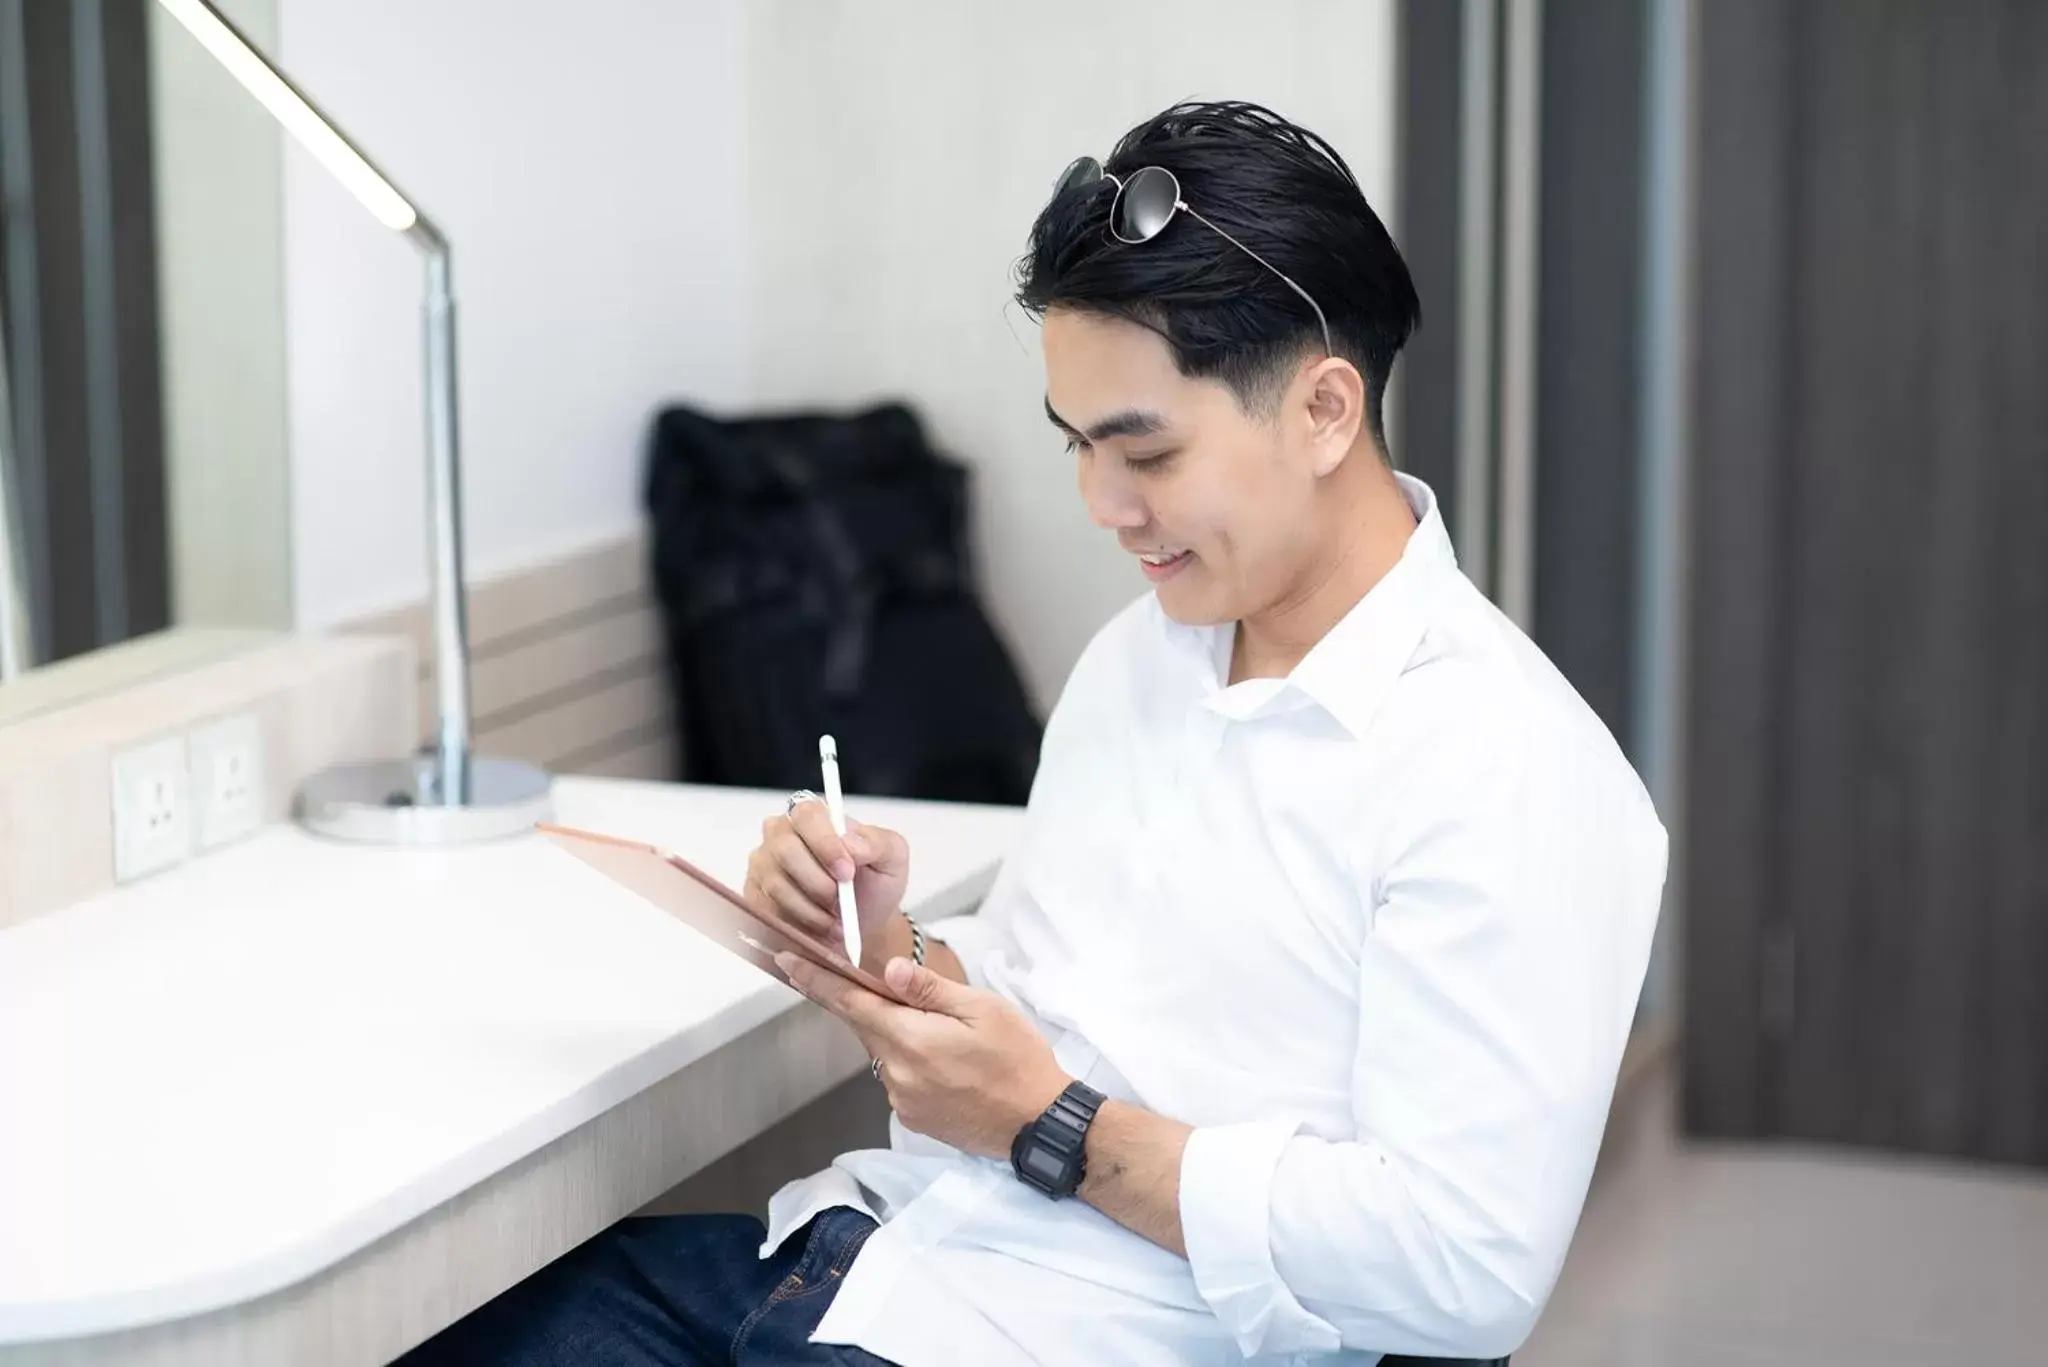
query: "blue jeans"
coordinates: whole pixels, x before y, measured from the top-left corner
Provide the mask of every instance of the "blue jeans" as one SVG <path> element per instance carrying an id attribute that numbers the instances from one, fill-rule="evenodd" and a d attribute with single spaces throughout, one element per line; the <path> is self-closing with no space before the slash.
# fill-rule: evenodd
<path id="1" fill-rule="evenodd" d="M 859 1349 L 807 1342 L 875 1224 L 861 1212 L 840 1208 L 823 1212 L 766 1260 L 757 1257 L 766 1230 L 753 1217 L 722 1215 L 628 1219 L 515 1286 L 401 1359 L 397 1367 L 750 1367 L 756 1364 L 817 1364 L 823 1367 L 889 1367 L 885 1360 Z M 1380 1367 L 1491 1367 L 1447 1360 L 1387 1357 Z"/>
<path id="2" fill-rule="evenodd" d="M 627 1219 L 541 1270 L 400 1359 L 401 1367 L 749 1367 L 755 1364 L 828 1364 L 832 1367 L 888 1367 L 884 1360 L 860 1349 L 807 1342 L 875 1223 L 861 1212 L 841 1208 L 823 1212 L 766 1260 L 757 1257 L 765 1228 L 752 1216 L 720 1215 Z"/>

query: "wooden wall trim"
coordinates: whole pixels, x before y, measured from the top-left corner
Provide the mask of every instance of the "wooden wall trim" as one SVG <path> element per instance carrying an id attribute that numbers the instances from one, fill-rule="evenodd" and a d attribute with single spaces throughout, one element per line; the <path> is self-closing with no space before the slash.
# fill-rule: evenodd
<path id="1" fill-rule="evenodd" d="M 660 780 L 676 778 L 678 747 L 661 621 L 648 578 L 646 538 L 636 533 L 556 560 L 472 584 L 468 595 L 473 733 L 478 751 L 543 765 L 555 772 Z M 413 639 L 421 661 L 420 739 L 430 736 L 434 712 L 434 671 L 424 603 L 348 624 L 348 631 L 398 635 Z"/>

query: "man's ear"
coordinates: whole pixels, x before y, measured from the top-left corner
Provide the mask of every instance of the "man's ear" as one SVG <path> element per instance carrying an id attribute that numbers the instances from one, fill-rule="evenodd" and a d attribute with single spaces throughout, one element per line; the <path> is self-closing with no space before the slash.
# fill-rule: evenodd
<path id="1" fill-rule="evenodd" d="M 1314 474 L 1319 478 L 1332 474 L 1347 458 L 1366 422 L 1366 392 L 1363 378 L 1355 366 L 1343 357 L 1328 357 L 1313 364 L 1301 377 Z"/>

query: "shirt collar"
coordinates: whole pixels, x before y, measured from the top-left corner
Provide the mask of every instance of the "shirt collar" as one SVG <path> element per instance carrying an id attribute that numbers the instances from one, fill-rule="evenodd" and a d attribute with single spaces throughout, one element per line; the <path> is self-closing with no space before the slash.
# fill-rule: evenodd
<path id="1" fill-rule="evenodd" d="M 1437 588 L 1458 566 L 1436 495 L 1423 481 L 1397 473 L 1396 479 L 1418 523 L 1398 562 L 1307 654 L 1285 680 L 1255 679 L 1225 688 L 1234 629 L 1201 628 L 1184 638 L 1195 648 L 1210 689 L 1205 704 L 1228 718 L 1242 719 L 1304 703 L 1319 705 L 1355 738 L 1362 737 L 1385 696 L 1413 656 L 1427 628 Z"/>

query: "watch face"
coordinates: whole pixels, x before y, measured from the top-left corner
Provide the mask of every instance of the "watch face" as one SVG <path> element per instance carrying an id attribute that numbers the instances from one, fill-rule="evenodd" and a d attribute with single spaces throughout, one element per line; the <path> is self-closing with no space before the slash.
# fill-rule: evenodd
<path id="1" fill-rule="evenodd" d="M 1065 1165 L 1059 1155 L 1040 1145 L 1033 1144 L 1027 1147 L 1022 1157 L 1023 1164 L 1029 1175 L 1050 1186 L 1057 1186 L 1064 1174 Z"/>

